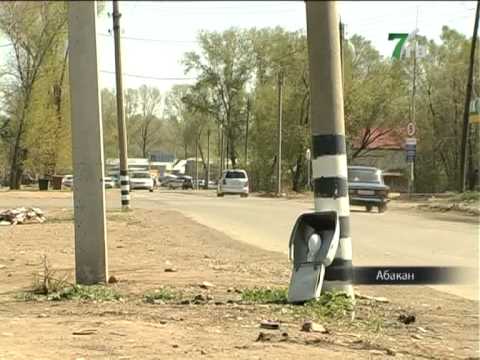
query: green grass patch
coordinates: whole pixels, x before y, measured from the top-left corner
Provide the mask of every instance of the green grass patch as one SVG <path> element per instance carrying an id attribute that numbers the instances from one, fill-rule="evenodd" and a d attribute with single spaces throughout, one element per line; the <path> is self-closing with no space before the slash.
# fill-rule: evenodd
<path id="1" fill-rule="evenodd" d="M 354 309 L 353 301 L 343 293 L 336 293 L 328 292 L 321 295 L 319 299 L 309 301 L 299 305 L 292 305 L 287 303 L 287 296 L 288 290 L 284 288 L 254 288 L 252 289 L 244 289 L 241 294 L 242 301 L 260 304 L 274 304 L 285 305 L 288 310 L 294 315 L 315 319 L 333 318 L 338 319 L 345 317 L 349 317 Z"/>
<path id="2" fill-rule="evenodd" d="M 321 295 L 319 299 L 309 301 L 300 306 L 294 307 L 294 313 L 307 317 L 319 319 L 328 318 L 332 318 L 339 319 L 350 315 L 354 309 L 354 305 L 351 299 L 347 295 L 340 293 L 327 292 Z"/>
<path id="3" fill-rule="evenodd" d="M 69 287 L 57 292 L 47 295 L 48 300 L 52 300 L 56 301 L 63 300 L 69 300 L 112 301 L 119 300 L 121 297 L 119 293 L 113 288 L 103 285 L 93 285 L 89 286 L 79 285 L 74 285 L 76 286 Z"/>
<path id="4" fill-rule="evenodd" d="M 287 304 L 287 289 L 283 288 L 269 289 L 271 288 L 254 288 L 252 289 L 244 289 L 241 293 L 241 297 L 242 301 L 258 303 L 267 304 Z"/>
<path id="5" fill-rule="evenodd" d="M 161 288 L 153 291 L 147 292 L 143 297 L 144 302 L 148 303 L 153 304 L 160 301 L 170 301 L 176 299 L 180 297 L 180 295 L 172 290 L 167 288 Z"/>
<path id="6" fill-rule="evenodd" d="M 47 293 L 40 293 L 33 291 L 25 292 L 20 294 L 15 297 L 19 300 L 28 301 L 42 300 L 55 301 L 74 300 L 103 302 L 119 300 L 121 296 L 115 289 L 104 285 L 93 285 L 89 286 L 79 285 L 73 285 L 55 291 L 51 291 Z"/>

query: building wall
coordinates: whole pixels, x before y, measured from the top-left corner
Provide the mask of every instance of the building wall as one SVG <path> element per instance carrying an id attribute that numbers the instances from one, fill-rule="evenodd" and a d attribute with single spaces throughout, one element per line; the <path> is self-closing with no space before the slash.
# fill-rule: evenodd
<path id="1" fill-rule="evenodd" d="M 405 149 L 377 149 L 369 152 L 364 156 L 358 157 L 350 162 L 351 165 L 358 165 L 373 166 L 378 168 L 384 171 L 396 171 L 408 169 L 408 164 L 406 161 Z"/>

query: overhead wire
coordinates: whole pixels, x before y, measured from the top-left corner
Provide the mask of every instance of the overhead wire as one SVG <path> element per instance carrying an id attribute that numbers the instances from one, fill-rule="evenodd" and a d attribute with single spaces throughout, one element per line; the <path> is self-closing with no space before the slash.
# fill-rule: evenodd
<path id="1" fill-rule="evenodd" d="M 358 29 L 362 30 L 374 28 L 375 27 L 379 25 L 376 23 L 372 23 L 370 24 L 365 24 L 368 26 L 356 25 L 350 25 L 353 27 L 358 30 Z M 409 19 L 404 21 L 392 23 L 392 25 L 396 26 L 401 25 L 405 25 L 410 24 L 414 22 L 414 19 Z M 471 14 L 467 14 L 469 15 L 462 15 L 454 17 L 450 17 L 450 18 L 443 20 L 446 22 L 453 20 L 467 18 L 471 16 Z M 422 28 L 426 27 L 437 26 L 436 24 L 425 24 L 427 25 L 422 25 Z M 386 21 L 390 21 L 391 23 L 391 20 L 384 20 Z"/>
<path id="2" fill-rule="evenodd" d="M 164 81 L 173 81 L 192 80 L 196 80 L 196 78 L 192 77 L 159 77 L 146 75 L 134 74 L 126 73 L 122 73 L 123 76 L 130 77 L 155 80 Z M 113 74 L 117 74 L 116 73 L 115 71 L 101 70 L 100 70 L 101 73 Z"/>
<path id="3" fill-rule="evenodd" d="M 147 38 L 139 37 L 125 36 L 121 36 L 121 39 L 138 41 L 153 42 L 177 43 L 198 43 L 198 41 L 194 40 L 179 40 L 161 39 Z M 97 33 L 97 35 L 107 37 L 113 37 L 113 35 L 106 33 Z"/>

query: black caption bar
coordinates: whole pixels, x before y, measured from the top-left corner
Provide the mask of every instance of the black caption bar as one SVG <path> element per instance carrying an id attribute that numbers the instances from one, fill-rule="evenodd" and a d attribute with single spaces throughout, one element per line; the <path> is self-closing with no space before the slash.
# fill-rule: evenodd
<path id="1" fill-rule="evenodd" d="M 357 267 L 345 268 L 338 272 L 340 276 L 334 280 L 346 281 L 350 281 L 354 284 L 361 285 L 417 285 L 421 284 L 425 285 L 442 284 L 468 284 L 477 282 L 476 272 L 472 269 L 461 267 L 434 267 L 430 266 L 408 267 L 400 266 L 402 267 L 392 266 L 390 267 L 382 266 L 372 267 Z"/>

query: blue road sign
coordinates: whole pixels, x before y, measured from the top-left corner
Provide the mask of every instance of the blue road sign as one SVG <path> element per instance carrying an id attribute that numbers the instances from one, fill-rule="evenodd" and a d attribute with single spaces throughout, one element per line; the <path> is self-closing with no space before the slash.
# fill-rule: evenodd
<path id="1" fill-rule="evenodd" d="M 405 145 L 406 157 L 407 162 L 411 162 L 415 161 L 416 155 L 416 139 L 414 138 L 407 138 L 406 141 Z"/>

